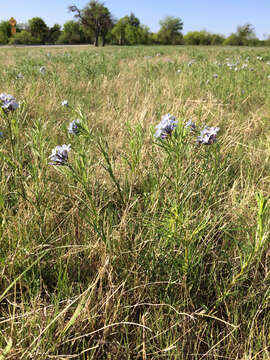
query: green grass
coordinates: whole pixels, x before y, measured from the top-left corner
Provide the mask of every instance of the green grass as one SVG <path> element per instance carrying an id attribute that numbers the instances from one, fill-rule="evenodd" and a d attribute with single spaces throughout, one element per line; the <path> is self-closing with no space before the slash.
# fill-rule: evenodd
<path id="1" fill-rule="evenodd" d="M 0 193 L 0 343 L 0 359 L 143 359 L 237 359 L 241 360 L 268 359 L 270 355 L 269 275 L 270 261 L 269 257 L 270 123 L 270 57 L 268 48 L 180 47 L 108 47 L 96 49 L 90 46 L 83 48 L 36 48 L 0 49 L 0 92 L 12 93 L 20 103 L 20 107 L 12 113 L 0 115 Z M 184 128 L 184 123 L 191 118 L 200 130 L 205 124 L 221 127 L 215 144 L 196 146 L 196 135 Z M 155 127 L 166 112 L 175 115 L 179 121 L 178 127 L 167 140 L 161 141 L 153 136 Z M 67 166 L 48 166 L 51 149 L 61 144 L 72 144 Z M 68 134 L 67 127 L 74 119 L 80 119 L 81 128 L 78 135 Z M 228 62 L 237 64 L 237 71 L 226 66 Z M 61 100 L 69 100 L 69 107 L 61 107 Z M 41 65 L 46 67 L 45 75 L 38 72 Z M 18 73 L 23 73 L 24 79 L 15 79 Z"/>

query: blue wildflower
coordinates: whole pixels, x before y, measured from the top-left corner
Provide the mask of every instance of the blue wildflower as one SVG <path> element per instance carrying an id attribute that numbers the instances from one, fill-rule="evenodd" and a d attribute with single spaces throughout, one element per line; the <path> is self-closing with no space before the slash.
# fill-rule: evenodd
<path id="1" fill-rule="evenodd" d="M 68 160 L 68 154 L 71 149 L 70 147 L 70 143 L 69 145 L 64 144 L 61 146 L 56 146 L 52 151 L 52 153 L 49 158 L 54 162 L 50 163 L 48 164 L 50 165 L 66 165 L 66 164 Z"/>
<path id="2" fill-rule="evenodd" d="M 163 139 L 167 138 L 168 134 L 170 137 L 172 133 L 175 128 L 177 127 L 178 123 L 178 122 L 174 116 L 168 113 L 169 114 L 167 114 L 163 116 L 161 121 L 155 128 L 157 129 L 155 134 L 154 135 L 155 137 Z"/>
<path id="3" fill-rule="evenodd" d="M 11 111 L 16 109 L 20 106 L 19 105 L 16 100 L 12 95 L 4 93 L 1 93 L 0 96 L 0 104 L 1 108 L 5 111 Z"/>
<path id="4" fill-rule="evenodd" d="M 41 72 L 39 73 L 45 74 L 46 70 L 46 67 L 45 66 L 41 66 L 39 70 Z"/>
<path id="5" fill-rule="evenodd" d="M 77 120 L 73 120 L 69 125 L 68 128 L 68 132 L 71 134 L 75 135 L 79 133 L 79 125 L 80 121 L 78 118 Z"/>
<path id="6" fill-rule="evenodd" d="M 66 106 L 67 108 L 68 104 L 68 101 L 67 100 L 63 100 L 61 103 L 62 106 Z"/>
<path id="7" fill-rule="evenodd" d="M 205 128 L 200 132 L 200 136 L 197 137 L 197 143 L 200 144 L 208 145 L 213 144 L 216 140 L 217 133 L 219 132 L 220 128 L 218 127 L 213 127 L 205 126 Z"/>

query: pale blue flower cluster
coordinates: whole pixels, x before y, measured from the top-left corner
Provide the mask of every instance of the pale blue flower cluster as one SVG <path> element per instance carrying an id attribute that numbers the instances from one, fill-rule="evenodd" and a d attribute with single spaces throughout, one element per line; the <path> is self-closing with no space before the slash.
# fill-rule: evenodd
<path id="1" fill-rule="evenodd" d="M 41 66 L 39 70 L 41 74 L 45 74 L 46 72 L 46 67 L 45 66 Z"/>
<path id="2" fill-rule="evenodd" d="M 155 127 L 156 129 L 154 136 L 163 140 L 170 136 L 175 128 L 178 126 L 178 121 L 175 116 L 168 113 L 162 117 L 161 122 Z M 197 138 L 197 144 L 201 144 L 208 145 L 213 144 L 216 140 L 217 134 L 221 129 L 218 127 L 210 127 L 206 125 L 203 130 L 200 131 L 200 135 Z M 194 134 L 196 130 L 196 124 L 190 119 L 183 124 L 185 128 L 190 130 L 190 132 Z"/>
<path id="3" fill-rule="evenodd" d="M 208 145 L 213 144 L 216 140 L 217 133 L 221 130 L 220 129 L 219 127 L 210 127 L 206 125 L 202 131 L 200 132 L 200 136 L 197 137 L 197 143 L 200 144 Z"/>
<path id="4" fill-rule="evenodd" d="M 7 112 L 7 111 L 11 111 L 16 109 L 20 106 L 19 105 L 16 100 L 12 95 L 4 93 L 1 93 L 0 96 L 0 105 L 3 110 Z"/>
<path id="5" fill-rule="evenodd" d="M 159 138 L 164 139 L 171 135 L 174 129 L 177 127 L 178 123 L 178 122 L 174 116 L 168 113 L 162 117 L 162 119 L 159 124 L 155 127 L 156 131 L 154 135 L 155 137 Z"/>
<path id="6" fill-rule="evenodd" d="M 80 121 L 81 120 L 77 119 L 75 120 L 74 120 L 70 123 L 68 127 L 68 131 L 70 134 L 77 135 L 79 132 L 79 125 Z"/>
<path id="7" fill-rule="evenodd" d="M 52 151 L 52 153 L 49 158 L 53 161 L 48 165 L 66 165 L 68 160 L 68 154 L 71 149 L 70 143 L 69 145 L 64 144 L 61 146 L 56 146 Z"/>
<path id="8" fill-rule="evenodd" d="M 64 107 L 64 106 L 68 107 L 68 101 L 67 100 L 63 100 L 61 103 L 62 106 Z"/>

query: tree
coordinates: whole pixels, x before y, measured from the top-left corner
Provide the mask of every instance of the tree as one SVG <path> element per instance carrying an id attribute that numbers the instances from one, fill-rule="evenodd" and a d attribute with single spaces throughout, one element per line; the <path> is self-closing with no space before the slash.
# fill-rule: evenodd
<path id="1" fill-rule="evenodd" d="M 1 21 L 0 24 L 0 32 L 4 34 L 4 36 L 8 38 L 11 37 L 11 24 L 10 26 L 9 21 Z"/>
<path id="2" fill-rule="evenodd" d="M 29 20 L 29 30 L 32 36 L 38 39 L 39 39 L 40 43 L 44 43 L 43 44 L 47 41 L 48 35 L 49 30 L 46 24 L 42 18 L 38 17 L 35 17 Z"/>
<path id="3" fill-rule="evenodd" d="M 48 40 L 49 42 L 55 44 L 57 41 L 61 33 L 61 26 L 59 24 L 55 24 L 49 29 Z"/>
<path id="4" fill-rule="evenodd" d="M 224 41 L 224 36 L 218 34 L 214 34 L 206 31 L 207 30 L 202 30 L 200 31 L 194 31 L 188 32 L 183 38 L 185 46 L 186 45 L 221 45 Z"/>
<path id="5" fill-rule="evenodd" d="M 111 14 L 107 7 L 102 3 L 97 0 L 91 0 L 85 8 L 81 10 L 74 6 L 69 6 L 69 11 L 74 12 L 75 14 L 75 18 L 79 19 L 80 23 L 87 29 L 89 29 L 93 31 L 95 38 L 94 45 L 98 47 L 99 36 L 103 37 L 102 38 L 102 44 L 104 47 L 105 43 L 106 35 L 113 26 L 113 19 Z"/>
<path id="6" fill-rule="evenodd" d="M 181 19 L 177 17 L 168 16 L 161 20 L 160 19 L 160 24 L 161 28 L 158 33 L 158 38 L 161 43 L 166 44 L 181 44 L 182 42 L 183 35 L 182 35 L 181 31 L 183 28 L 183 23 Z"/>
<path id="7" fill-rule="evenodd" d="M 242 26 L 238 26 L 237 29 L 236 33 L 232 33 L 224 42 L 224 45 L 238 45 L 236 46 L 243 45 L 256 45 L 259 41 L 256 37 L 255 30 L 254 32 L 254 27 L 250 24 L 246 24 Z"/>
<path id="8" fill-rule="evenodd" d="M 254 28 L 251 24 L 245 24 L 245 25 L 237 27 L 237 31 L 236 33 L 238 37 L 244 41 L 246 41 L 254 39 L 256 37 L 255 33 Z"/>
<path id="9" fill-rule="evenodd" d="M 119 45 L 132 45 L 136 44 L 147 43 L 149 39 L 149 29 L 146 27 L 140 24 L 140 20 L 132 13 L 128 16 L 119 19 L 112 30 L 112 34 L 117 41 Z"/>
<path id="10" fill-rule="evenodd" d="M 86 38 L 84 33 L 82 30 L 81 25 L 77 22 L 70 20 L 65 23 L 63 27 L 63 30 L 61 34 L 57 39 L 57 43 L 72 44 L 86 43 Z"/>
<path id="11" fill-rule="evenodd" d="M 130 25 L 135 27 L 138 28 L 139 28 L 140 24 L 140 20 L 136 17 L 134 13 L 131 12 L 130 17 L 129 15 L 129 20 L 128 20 Z"/>
<path id="12" fill-rule="evenodd" d="M 128 17 L 126 16 L 122 18 L 118 20 L 118 21 L 115 25 L 112 30 L 112 34 L 117 40 L 119 45 L 124 45 L 125 43 L 125 31 L 126 27 L 128 24 Z"/>

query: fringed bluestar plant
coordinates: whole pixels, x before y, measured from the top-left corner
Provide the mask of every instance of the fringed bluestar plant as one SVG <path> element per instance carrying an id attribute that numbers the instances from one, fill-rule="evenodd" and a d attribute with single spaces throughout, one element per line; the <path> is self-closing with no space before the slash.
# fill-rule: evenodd
<path id="1" fill-rule="evenodd" d="M 6 112 L 8 111 L 12 111 L 18 108 L 19 106 L 19 105 L 16 100 L 12 95 L 4 93 L 1 93 L 0 96 L 0 105 L 2 109 Z"/>
<path id="2" fill-rule="evenodd" d="M 164 139 L 171 135 L 174 129 L 177 127 L 178 123 L 178 122 L 174 116 L 168 113 L 169 114 L 167 114 L 163 116 L 161 122 L 154 128 L 157 129 L 155 134 L 153 135 L 156 137 L 162 139 Z"/>
<path id="3" fill-rule="evenodd" d="M 213 127 L 205 126 L 205 128 L 200 132 L 200 136 L 197 137 L 197 143 L 200 144 L 208 145 L 213 144 L 216 140 L 217 133 L 219 132 L 220 128 L 218 127 Z"/>
<path id="4" fill-rule="evenodd" d="M 20 74 L 17 74 L 16 78 L 19 79 L 23 79 L 24 77 L 22 73 L 18 73 Z"/>
<path id="5" fill-rule="evenodd" d="M 71 149 L 70 144 L 68 145 L 64 144 L 61 146 L 57 146 L 52 150 L 52 154 L 49 157 L 50 160 L 52 160 L 52 162 L 48 164 L 50 165 L 66 165 L 68 161 L 68 154 Z"/>
<path id="6" fill-rule="evenodd" d="M 68 101 L 67 100 L 63 100 L 61 103 L 62 106 L 66 106 L 67 108 L 68 104 Z"/>
<path id="7" fill-rule="evenodd" d="M 79 132 L 79 125 L 80 121 L 81 120 L 77 119 L 75 120 L 74 120 L 70 123 L 68 127 L 68 131 L 70 134 L 77 135 Z"/>

